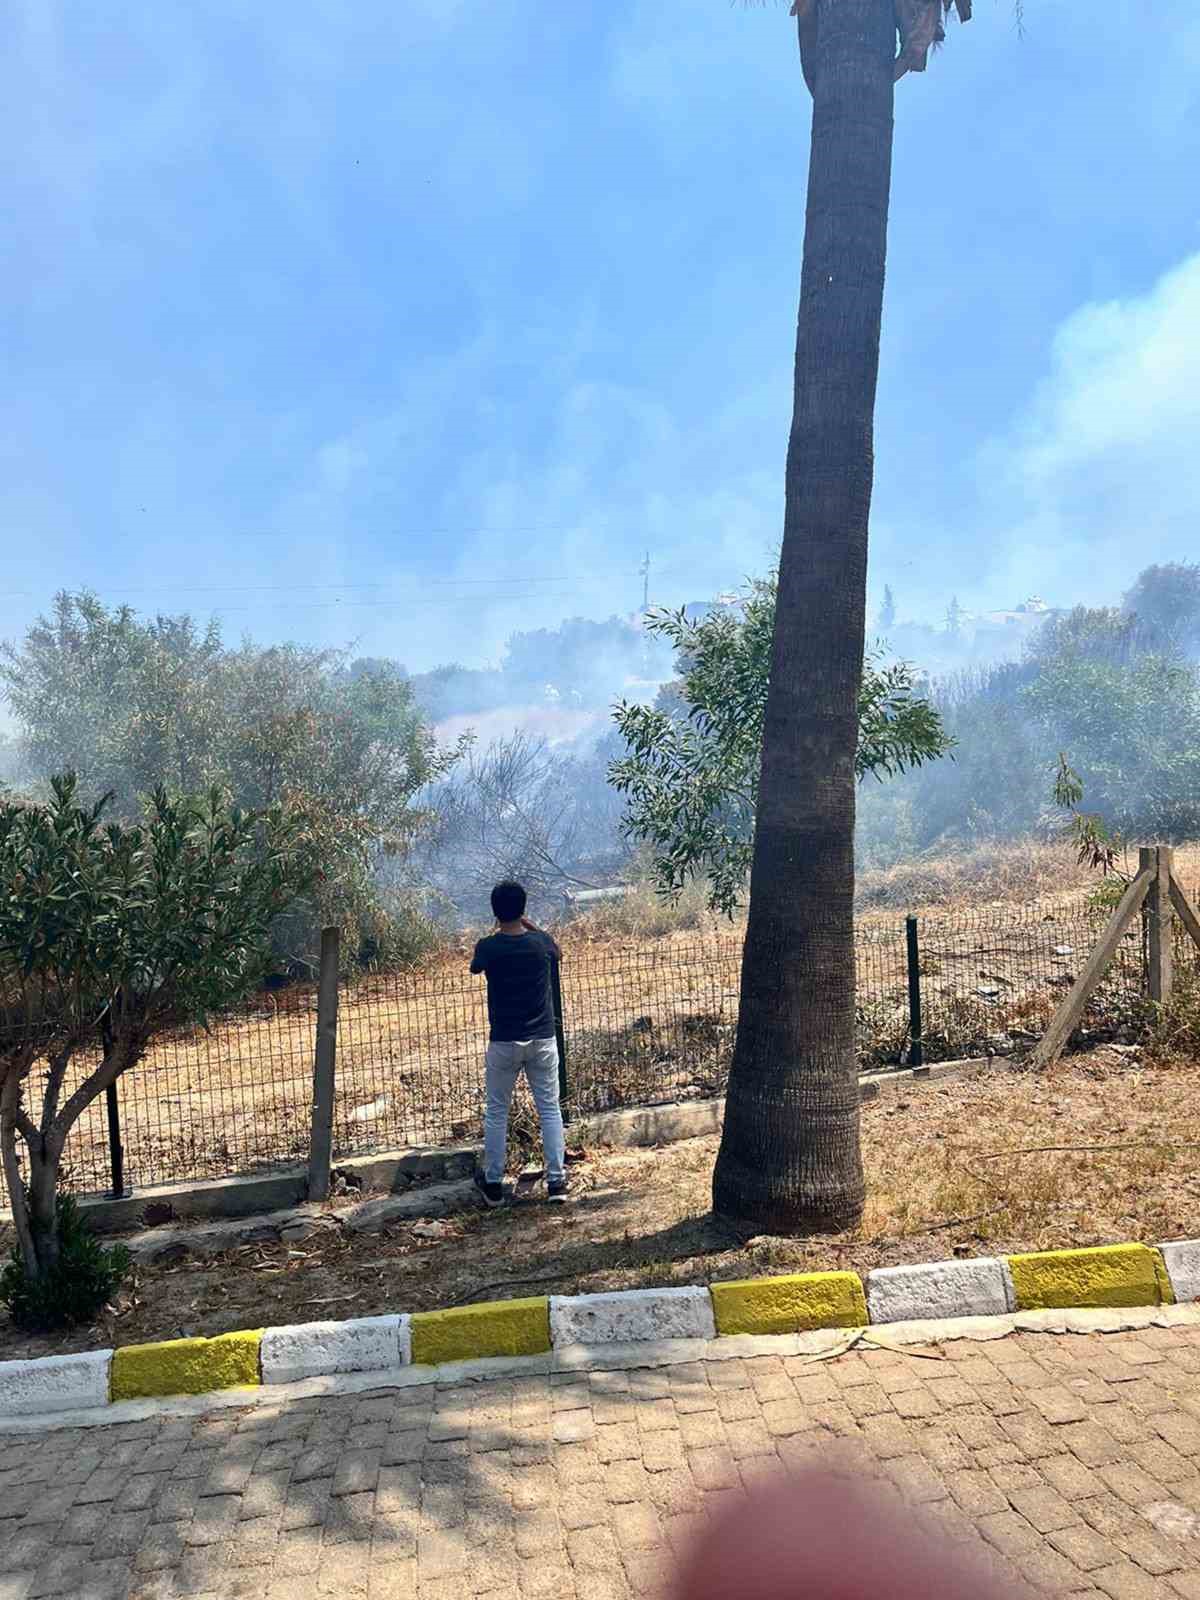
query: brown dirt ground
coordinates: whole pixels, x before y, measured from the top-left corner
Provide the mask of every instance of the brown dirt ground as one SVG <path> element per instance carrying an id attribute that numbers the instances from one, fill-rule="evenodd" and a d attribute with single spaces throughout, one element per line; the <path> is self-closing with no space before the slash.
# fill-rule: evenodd
<path id="1" fill-rule="evenodd" d="M 908 1030 L 902 907 L 928 910 L 922 946 L 926 974 L 926 1059 L 980 1053 L 987 1034 L 1014 1025 L 1040 1032 L 1089 939 L 1078 919 L 1084 888 L 1097 882 L 1063 846 L 985 847 L 966 856 L 931 859 L 871 877 L 871 907 L 859 907 L 858 980 L 869 1066 L 896 1060 Z M 587 924 L 566 929 L 563 983 L 577 1103 L 584 1110 L 715 1092 L 704 1080 L 721 1071 L 736 1018 L 742 926 L 710 920 L 657 936 Z M 307 1147 L 316 999 L 313 990 L 299 987 L 268 996 L 200 1033 L 162 1040 L 120 1087 L 127 1176 L 138 1185 L 248 1171 L 302 1158 Z M 417 972 L 376 975 L 343 989 L 340 1008 L 335 1140 L 339 1154 L 468 1139 L 476 1135 L 485 1011 L 482 983 L 465 977 L 466 943 L 433 959 Z M 73 1132 L 67 1149 L 68 1179 L 82 1193 L 103 1187 L 109 1179 L 104 1102 L 96 1101 Z M 1177 851 L 1178 871 L 1190 886 L 1200 872 L 1200 846 Z M 630 1033 L 648 1021 L 662 1034 L 639 1042 Z M 673 1035 L 698 1026 L 706 1036 L 681 1041 Z M 979 999 L 979 984 L 992 984 L 995 998 Z"/>
<path id="2" fill-rule="evenodd" d="M 803 1239 L 752 1238 L 713 1218 L 708 1209 L 715 1138 L 696 1139 L 649 1151 L 589 1151 L 573 1169 L 577 1195 L 565 1209 L 524 1201 L 501 1213 L 472 1209 L 452 1219 L 448 1239 L 423 1240 L 407 1224 L 387 1236 L 248 1246 L 208 1263 L 143 1269 L 96 1326 L 54 1339 L 20 1337 L 0 1319 L 0 1349 L 10 1358 L 253 1327 L 423 1309 L 523 1295 L 704 1282 L 761 1273 L 843 1267 L 864 1271 L 879 1265 L 1021 1250 L 1200 1236 L 1200 1149 L 1200 1061 L 1150 1065 L 1105 1048 L 1071 1059 L 1044 1076 L 1015 1069 L 887 1093 L 863 1107 L 863 1142 L 869 1197 L 863 1224 L 851 1234 Z"/>

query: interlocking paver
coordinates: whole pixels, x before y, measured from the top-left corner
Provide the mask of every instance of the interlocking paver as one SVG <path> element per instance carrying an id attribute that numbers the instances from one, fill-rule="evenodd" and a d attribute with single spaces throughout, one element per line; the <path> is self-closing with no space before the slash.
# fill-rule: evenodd
<path id="1" fill-rule="evenodd" d="M 92 1600 L 235 1600 L 241 1595 L 300 1600 L 328 1594 L 342 1600 L 631 1600 L 658 1587 L 704 1516 L 740 1503 L 759 1477 L 818 1463 L 870 1477 L 915 1519 L 987 1550 L 990 1566 L 1057 1598 L 1200 1600 L 1200 1331 L 1152 1328 L 1129 1336 L 1013 1335 L 982 1348 L 948 1341 L 935 1362 L 905 1352 L 856 1350 L 826 1363 L 770 1355 L 619 1372 L 568 1373 L 368 1394 L 273 1400 L 257 1408 L 0 1439 L 0 1600 L 47 1600 L 80 1592 Z"/>

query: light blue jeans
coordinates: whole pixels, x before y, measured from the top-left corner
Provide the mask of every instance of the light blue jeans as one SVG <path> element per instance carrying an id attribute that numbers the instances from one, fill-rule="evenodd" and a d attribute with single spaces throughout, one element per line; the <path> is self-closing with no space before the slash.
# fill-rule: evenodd
<path id="1" fill-rule="evenodd" d="M 541 1129 L 547 1180 L 561 1179 L 565 1174 L 565 1142 L 559 1098 L 558 1051 L 556 1038 L 509 1042 L 493 1042 L 488 1045 L 485 1060 L 484 1175 L 486 1182 L 501 1182 L 504 1174 L 508 1117 L 512 1097 L 519 1075 L 524 1071 L 537 1111 Z"/>

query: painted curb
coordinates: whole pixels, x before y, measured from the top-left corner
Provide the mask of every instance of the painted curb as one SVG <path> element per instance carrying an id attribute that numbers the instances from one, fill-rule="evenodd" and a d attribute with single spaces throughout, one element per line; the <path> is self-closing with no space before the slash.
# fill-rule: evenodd
<path id="1" fill-rule="evenodd" d="M 107 1406 L 110 1396 L 110 1372 L 113 1350 L 0 1362 L 0 1417 L 32 1415 Z"/>
<path id="2" fill-rule="evenodd" d="M 417 1364 L 434 1365 L 483 1357 L 533 1355 L 549 1351 L 551 1347 L 548 1297 L 537 1297 L 471 1305 L 440 1311 L 417 1313 L 411 1319 L 412 1361 Z"/>
<path id="3" fill-rule="evenodd" d="M 1138 1243 L 1029 1254 L 1010 1255 L 1008 1259 L 1019 1310 L 1031 1310 L 1076 1307 L 1123 1307 L 1169 1303 L 1175 1299 L 1160 1252 Z"/>
<path id="4" fill-rule="evenodd" d="M 586 1366 L 600 1350 L 611 1365 L 637 1366 L 648 1349 L 673 1350 L 672 1360 L 690 1360 L 715 1347 L 736 1355 L 782 1333 L 803 1340 L 824 1331 L 888 1324 L 898 1331 L 964 1317 L 983 1330 L 1009 1315 L 1033 1329 L 1070 1327 L 1073 1317 L 1110 1314 L 1121 1327 L 1121 1309 L 1178 1307 L 1194 1310 L 1200 1299 L 1200 1240 L 1177 1240 L 1155 1247 L 1131 1244 L 874 1269 L 864 1285 L 854 1272 L 837 1271 L 688 1286 L 492 1302 L 413 1314 L 392 1314 L 0 1363 L 0 1420 L 90 1412 L 149 1400 L 245 1389 L 387 1374 L 392 1382 L 424 1381 L 434 1369 L 466 1378 L 541 1361 L 547 1371 Z"/>
<path id="5" fill-rule="evenodd" d="M 1159 1249 L 1173 1290 L 1175 1303 L 1185 1305 L 1200 1301 L 1200 1241 L 1174 1241 L 1160 1245 Z"/>
<path id="6" fill-rule="evenodd" d="M 111 1397 L 114 1401 L 145 1397 L 203 1393 L 219 1389 L 260 1385 L 259 1358 L 262 1330 L 229 1333 L 212 1338 L 193 1338 L 118 1348 L 113 1355 L 111 1374 Z"/>
<path id="7" fill-rule="evenodd" d="M 938 1318 L 1004 1315 L 1016 1310 L 1015 1290 L 1006 1260 L 986 1257 L 874 1269 L 868 1275 L 865 1287 L 871 1324 Z"/>
<path id="8" fill-rule="evenodd" d="M 387 1315 L 337 1322 L 330 1321 L 265 1330 L 260 1353 L 262 1384 L 289 1384 L 313 1377 L 345 1373 L 392 1370 L 411 1362 L 411 1318 L 407 1315 Z"/>
<path id="9" fill-rule="evenodd" d="M 665 1289 L 618 1291 L 568 1297 L 550 1296 L 550 1335 L 553 1348 L 670 1339 L 713 1339 L 716 1335 L 712 1298 L 707 1287 L 682 1287 Z"/>
<path id="10" fill-rule="evenodd" d="M 847 1328 L 867 1325 L 868 1315 L 862 1283 L 857 1273 L 837 1271 L 715 1283 L 710 1286 L 717 1329 L 720 1335 L 786 1333 L 823 1328 Z"/>

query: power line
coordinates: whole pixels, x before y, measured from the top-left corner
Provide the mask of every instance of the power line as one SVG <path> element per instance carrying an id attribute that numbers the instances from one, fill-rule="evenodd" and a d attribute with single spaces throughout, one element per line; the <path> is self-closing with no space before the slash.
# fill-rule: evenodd
<path id="1" fill-rule="evenodd" d="M 552 584 L 559 586 L 555 592 L 534 590 L 519 598 L 564 597 L 566 589 L 586 587 L 631 576 L 644 576 L 643 610 L 647 602 L 649 555 L 637 569 L 623 569 L 601 574 L 571 576 L 551 574 L 477 578 L 470 577 L 440 578 L 417 573 L 409 580 L 415 587 L 501 587 L 509 585 Z M 381 589 L 389 586 L 381 582 L 354 584 L 329 583 L 249 585 L 179 585 L 163 582 L 151 585 L 107 587 L 93 592 L 106 595 L 144 594 L 186 595 L 190 594 L 344 592 Z M 46 591 L 0 591 L 0 598 L 37 598 Z M 340 604 L 407 604 L 411 600 L 398 598 L 394 601 L 347 601 Z M 678 574 L 683 567 L 659 569 L 659 576 Z M 80 588 L 91 589 L 85 582 Z"/>
<path id="2" fill-rule="evenodd" d="M 327 583 L 305 584 L 237 585 L 179 585 L 164 582 L 152 585 L 107 587 L 103 592 L 109 594 L 165 593 L 169 594 L 321 592 L 381 589 L 390 586 L 381 582 L 354 584 Z M 494 586 L 549 583 L 579 587 L 633 575 L 628 571 L 597 575 L 573 577 L 553 575 L 539 577 L 534 575 L 480 578 L 434 578 L 415 573 L 410 580 L 414 585 L 448 587 L 466 584 L 474 586 Z M 0 598 L 35 597 L 40 591 L 0 591 Z"/>
<path id="3" fill-rule="evenodd" d="M 405 608 L 416 611 L 438 606 L 461 605 L 462 597 L 449 595 L 434 598 L 415 595 L 405 598 L 316 602 L 284 602 L 253 605 L 217 605 L 212 608 L 216 615 L 231 611 L 259 613 L 272 610 L 306 611 L 318 609 L 336 609 L 340 611 L 370 608 Z M 572 591 L 536 591 L 522 594 L 507 594 L 490 597 L 483 603 L 489 606 L 508 605 L 536 600 L 572 598 Z"/>

